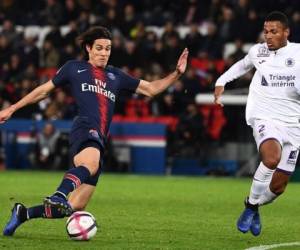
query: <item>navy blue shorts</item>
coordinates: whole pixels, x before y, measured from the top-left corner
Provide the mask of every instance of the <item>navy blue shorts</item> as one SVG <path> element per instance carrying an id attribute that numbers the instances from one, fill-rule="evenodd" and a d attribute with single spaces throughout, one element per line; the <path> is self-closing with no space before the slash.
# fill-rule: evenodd
<path id="1" fill-rule="evenodd" d="M 100 175 L 103 163 L 104 147 L 104 140 L 97 131 L 93 128 L 91 128 L 89 122 L 81 117 L 76 119 L 74 123 L 69 137 L 70 145 L 70 154 L 71 160 L 73 167 L 75 167 L 73 161 L 74 156 L 76 155 L 85 148 L 90 147 L 97 148 L 100 152 L 100 159 L 99 166 L 98 170 L 96 174 L 92 176 L 86 181 L 84 183 L 91 185 L 96 186 Z"/>

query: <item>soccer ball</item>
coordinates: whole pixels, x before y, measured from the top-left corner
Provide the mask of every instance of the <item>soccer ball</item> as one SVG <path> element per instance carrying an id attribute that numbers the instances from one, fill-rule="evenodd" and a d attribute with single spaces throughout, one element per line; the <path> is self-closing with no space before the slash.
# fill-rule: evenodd
<path id="1" fill-rule="evenodd" d="M 88 240 L 95 236 L 95 235 L 97 231 L 97 225 L 96 221 L 94 217 L 91 213 L 84 211 L 77 211 L 72 214 L 68 219 L 66 223 L 66 229 L 69 236 L 72 240 Z"/>

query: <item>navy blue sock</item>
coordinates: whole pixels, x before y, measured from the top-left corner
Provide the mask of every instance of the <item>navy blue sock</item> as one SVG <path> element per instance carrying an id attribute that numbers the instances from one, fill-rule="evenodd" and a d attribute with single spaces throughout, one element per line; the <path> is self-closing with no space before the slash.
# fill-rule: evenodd
<path id="1" fill-rule="evenodd" d="M 27 219 L 40 218 L 44 217 L 45 209 L 44 205 L 36 205 L 38 206 L 31 207 L 27 209 Z"/>
<path id="2" fill-rule="evenodd" d="M 63 218 L 66 216 L 60 212 L 57 208 L 46 207 L 43 205 L 39 205 L 37 206 L 31 207 L 27 209 L 27 220 L 37 218 L 54 218 L 52 219 L 59 218 Z"/>
<path id="3" fill-rule="evenodd" d="M 80 167 L 73 168 L 67 171 L 61 183 L 56 192 L 56 194 L 63 196 L 66 198 L 70 192 L 71 192 L 77 188 L 89 178 L 91 174 L 90 173 L 90 172 L 87 167 L 82 166 L 78 166 Z"/>

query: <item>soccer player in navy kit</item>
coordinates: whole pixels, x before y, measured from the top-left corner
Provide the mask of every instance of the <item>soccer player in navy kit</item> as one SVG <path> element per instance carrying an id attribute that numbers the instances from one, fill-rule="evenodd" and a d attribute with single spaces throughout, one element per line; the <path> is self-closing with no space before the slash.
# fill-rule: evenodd
<path id="1" fill-rule="evenodd" d="M 4 235 L 9 236 L 13 235 L 17 227 L 27 220 L 34 218 L 62 218 L 70 215 L 74 211 L 83 210 L 89 201 L 95 189 L 99 177 L 104 149 L 116 99 L 121 90 L 127 90 L 152 97 L 162 92 L 167 88 L 184 73 L 186 68 L 188 55 L 188 49 L 184 50 L 178 60 L 175 71 L 164 78 L 150 82 L 136 79 L 126 74 L 119 69 L 111 66 L 107 66 L 111 51 L 111 33 L 104 27 L 97 26 L 90 29 L 84 33 L 79 37 L 82 47 L 86 54 L 88 61 L 79 61 L 77 60 L 69 61 L 59 69 L 54 78 L 36 88 L 21 100 L 0 112 L 0 124 L 9 119 L 15 111 L 29 104 L 38 102 L 43 99 L 56 87 L 70 85 L 72 93 L 79 109 L 79 115 L 75 118 L 70 135 L 70 153 L 73 160 L 73 167 L 66 172 L 61 183 L 53 195 L 44 199 L 43 204 L 28 208 L 17 202 L 12 210 L 12 214 L 10 219 L 3 231 Z"/>

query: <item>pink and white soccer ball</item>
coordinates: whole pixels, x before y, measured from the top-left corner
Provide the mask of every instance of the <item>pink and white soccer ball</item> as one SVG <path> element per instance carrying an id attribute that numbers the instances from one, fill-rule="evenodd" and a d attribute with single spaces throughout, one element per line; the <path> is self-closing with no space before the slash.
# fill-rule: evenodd
<path id="1" fill-rule="evenodd" d="M 84 211 L 77 211 L 72 214 L 68 219 L 66 223 L 66 229 L 69 236 L 72 240 L 88 240 L 95 236 L 95 235 L 97 231 L 97 225 L 96 221 L 94 217 L 91 213 Z"/>

